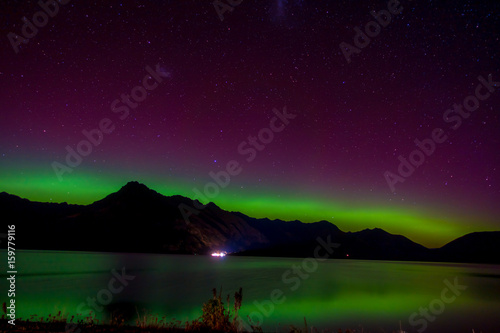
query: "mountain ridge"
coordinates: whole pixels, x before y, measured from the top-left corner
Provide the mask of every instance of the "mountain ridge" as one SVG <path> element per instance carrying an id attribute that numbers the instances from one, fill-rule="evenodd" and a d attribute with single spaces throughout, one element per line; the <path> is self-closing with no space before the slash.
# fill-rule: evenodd
<path id="1" fill-rule="evenodd" d="M 88 205 L 36 202 L 3 192 L 0 193 L 0 208 L 9 224 L 15 224 L 19 234 L 23 235 L 16 245 L 18 249 L 101 251 L 191 254 L 206 254 L 216 250 L 223 250 L 241 255 L 298 257 L 311 256 L 319 238 L 329 237 L 340 245 L 330 257 L 337 258 L 390 260 L 472 262 L 499 263 L 496 253 L 500 253 L 500 232 L 474 232 L 458 238 L 437 249 L 429 249 L 401 235 L 394 235 L 380 228 L 366 229 L 355 232 L 345 232 L 329 221 L 305 223 L 298 220 L 288 221 L 253 218 L 242 213 L 226 211 L 212 202 L 200 209 L 200 202 L 179 195 L 165 196 L 134 180 L 116 191 Z M 199 213 L 190 215 L 188 224 L 179 209 L 179 204 Z"/>

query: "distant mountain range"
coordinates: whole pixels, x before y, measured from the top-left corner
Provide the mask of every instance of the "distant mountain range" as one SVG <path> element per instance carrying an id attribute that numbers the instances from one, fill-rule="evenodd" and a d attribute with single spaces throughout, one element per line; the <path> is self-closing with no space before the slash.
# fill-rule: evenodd
<path id="1" fill-rule="evenodd" d="M 164 196 L 137 182 L 129 182 L 117 192 L 89 205 L 79 205 L 33 202 L 4 192 L 0 193 L 0 211 L 3 217 L 2 230 L 7 230 L 6 224 L 16 224 L 16 249 L 97 251 L 187 254 L 206 254 L 213 251 L 222 250 L 239 255 L 301 257 L 312 257 L 319 238 L 340 244 L 329 257 L 338 258 L 390 260 L 500 263 L 500 231 L 471 233 L 457 239 L 438 249 L 429 249 L 410 240 L 404 236 L 391 234 L 381 229 L 368 229 L 357 232 L 343 232 L 332 223 L 325 221 L 310 223 L 253 218 L 238 212 L 225 211 L 213 203 L 207 204 L 205 208 L 199 209 L 200 203 L 182 196 Z M 178 208 L 181 204 L 187 210 L 196 210 L 200 213 L 191 215 L 187 223 Z M 4 249 L 7 243 L 2 241 L 0 245 Z"/>

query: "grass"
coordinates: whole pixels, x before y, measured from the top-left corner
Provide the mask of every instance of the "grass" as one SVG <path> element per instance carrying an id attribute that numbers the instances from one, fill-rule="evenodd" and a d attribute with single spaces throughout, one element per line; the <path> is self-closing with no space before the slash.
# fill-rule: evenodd
<path id="1" fill-rule="evenodd" d="M 9 325 L 5 302 L 2 307 L 4 313 L 0 318 L 0 332 L 42 332 L 91 333 L 114 332 L 134 333 L 189 332 L 209 332 L 232 333 L 249 331 L 254 332 L 263 332 L 261 327 L 253 324 L 249 318 L 249 330 L 245 330 L 238 313 L 242 303 L 242 287 L 234 295 L 234 302 L 231 307 L 229 294 L 224 304 L 222 297 L 222 287 L 219 293 L 213 288 L 213 297 L 202 305 L 202 316 L 192 321 L 183 322 L 173 319 L 167 321 L 166 316 L 160 317 L 143 310 L 142 314 L 136 309 L 137 314 L 136 325 L 127 324 L 120 313 L 114 312 L 108 322 L 100 321 L 92 312 L 85 316 L 79 314 L 70 317 L 60 311 L 55 315 L 50 314 L 46 317 L 40 317 L 32 314 L 29 319 L 16 319 L 16 326 Z M 304 317 L 304 330 L 290 325 L 290 333 L 309 333 L 306 320 Z M 340 328 L 337 333 L 355 333 L 354 329 L 343 332 Z M 319 333 L 319 330 L 311 329 L 310 332 Z M 336 332 L 332 330 L 327 332 Z"/>

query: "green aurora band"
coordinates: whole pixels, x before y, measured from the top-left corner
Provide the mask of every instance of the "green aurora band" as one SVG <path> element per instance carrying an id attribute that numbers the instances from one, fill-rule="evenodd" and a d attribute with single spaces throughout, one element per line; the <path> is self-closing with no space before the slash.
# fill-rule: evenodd
<path id="1" fill-rule="evenodd" d="M 481 217 L 463 212 L 446 212 L 442 209 L 417 207 L 404 204 L 391 202 L 361 201 L 352 202 L 331 196 L 321 196 L 290 188 L 277 190 L 269 188 L 254 189 L 251 185 L 244 192 L 239 188 L 228 187 L 220 190 L 218 195 L 211 200 L 225 210 L 242 212 L 250 217 L 289 220 L 299 220 L 305 222 L 314 222 L 322 220 L 330 221 L 344 231 L 356 231 L 368 228 L 381 228 L 391 233 L 404 235 L 414 241 L 428 247 L 439 247 L 456 238 L 470 232 L 496 230 L 490 219 L 486 216 Z M 0 190 L 34 201 L 47 202 L 67 202 L 73 204 L 89 204 L 117 191 L 130 180 L 136 180 L 143 183 L 152 189 L 166 196 L 177 195 L 195 198 L 193 187 L 203 190 L 205 183 L 201 178 L 194 187 L 187 179 L 168 177 L 155 177 L 156 172 L 146 173 L 142 172 L 102 173 L 89 172 L 82 168 L 60 183 L 50 169 L 20 169 L 4 166 L 0 168 Z"/>

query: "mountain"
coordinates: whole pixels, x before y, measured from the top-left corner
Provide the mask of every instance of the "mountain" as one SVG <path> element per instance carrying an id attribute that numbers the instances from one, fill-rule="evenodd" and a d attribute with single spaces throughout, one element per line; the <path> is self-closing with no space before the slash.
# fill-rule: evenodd
<path id="1" fill-rule="evenodd" d="M 87 206 L 33 202 L 5 193 L 0 193 L 0 209 L 7 218 L 8 224 L 16 224 L 17 235 L 23 235 L 16 244 L 18 248 L 29 249 L 76 250 L 97 251 L 132 252 L 177 253 L 189 254 L 196 253 L 206 253 L 215 249 L 227 249 L 233 252 L 266 244 L 267 240 L 256 230 L 241 219 L 211 203 L 197 215 L 191 216 L 187 224 L 178 207 L 182 204 L 194 209 L 195 201 L 181 196 L 166 197 L 137 182 L 129 182 L 117 192 Z"/>
<path id="2" fill-rule="evenodd" d="M 312 256 L 320 241 L 338 243 L 330 258 L 475 262 L 500 262 L 495 254 L 499 253 L 500 232 L 473 233 L 460 238 L 439 249 L 428 249 L 400 235 L 393 235 L 381 229 L 368 229 L 357 232 L 343 232 L 332 223 L 325 221 L 310 223 L 252 218 L 242 213 L 225 211 L 212 202 L 203 207 L 198 201 L 181 196 L 164 196 L 137 182 L 129 182 L 118 191 L 89 205 L 79 205 L 33 202 L 4 192 L 0 194 L 0 210 L 5 218 L 1 230 L 7 230 L 6 224 L 16 224 L 16 249 L 97 251 L 159 253 L 192 254 L 206 254 L 219 249 L 242 255 L 302 257 Z M 184 213 L 190 215 L 186 221 L 180 208 Z"/>
<path id="3" fill-rule="evenodd" d="M 500 231 L 494 232 L 476 232 L 468 234 L 454 240 L 440 248 L 435 250 L 434 256 L 438 260 L 470 262 L 487 263 L 499 263 L 500 245 Z"/>
<path id="4" fill-rule="evenodd" d="M 346 258 L 363 259 L 386 260 L 425 261 L 431 261 L 431 250 L 410 240 L 404 236 L 391 234 L 381 229 L 367 229 L 357 232 L 342 232 L 337 227 L 326 221 L 312 223 L 322 239 L 331 236 L 332 241 L 339 245 L 330 256 L 330 258 Z M 267 256 L 290 257 L 304 257 L 311 256 L 318 244 L 317 236 L 314 238 L 309 237 L 304 241 L 297 241 L 290 243 L 275 244 L 268 248 L 243 251 L 240 255 Z M 321 223 L 325 227 L 321 232 L 319 228 Z M 327 226 L 329 223 L 333 228 Z"/>

